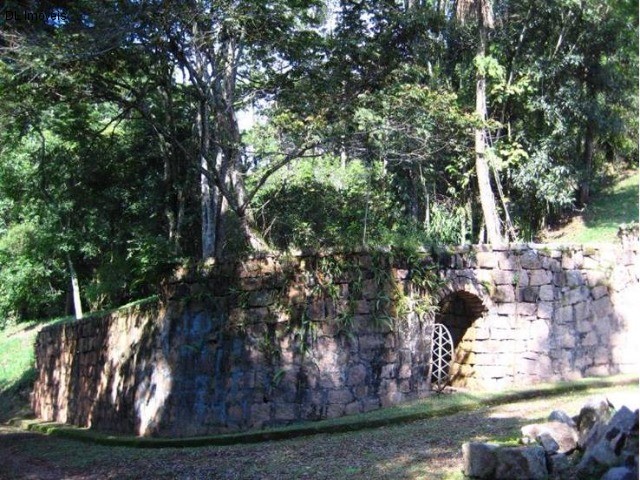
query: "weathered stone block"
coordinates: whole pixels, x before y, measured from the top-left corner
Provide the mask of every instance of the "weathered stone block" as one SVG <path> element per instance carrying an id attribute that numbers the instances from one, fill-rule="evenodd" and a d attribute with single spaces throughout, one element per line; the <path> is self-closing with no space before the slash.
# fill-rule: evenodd
<path id="1" fill-rule="evenodd" d="M 547 301 L 552 301 L 556 299 L 556 290 L 553 285 L 542 285 L 539 287 L 538 298 L 542 301 L 549 302 Z"/>
<path id="2" fill-rule="evenodd" d="M 542 258 L 542 268 L 554 272 L 558 272 L 562 271 L 562 266 L 561 261 L 557 258 L 552 258 L 544 256 Z"/>
<path id="3" fill-rule="evenodd" d="M 568 331 L 562 331 L 557 337 L 558 347 L 566 349 L 571 349 L 575 348 L 576 344 L 576 339 L 572 332 Z"/>
<path id="4" fill-rule="evenodd" d="M 586 272 L 587 284 L 591 287 L 593 287 L 601 285 L 605 286 L 609 283 L 610 279 L 610 275 L 609 275 L 603 271 L 599 270 L 590 270 Z"/>
<path id="5" fill-rule="evenodd" d="M 573 306 L 575 318 L 577 322 L 586 322 L 591 316 L 591 303 L 588 301 L 584 301 L 577 303 Z"/>
<path id="6" fill-rule="evenodd" d="M 570 287 L 575 287 L 585 285 L 585 281 L 581 272 L 577 270 L 570 270 L 565 272 L 566 285 Z"/>
<path id="7" fill-rule="evenodd" d="M 462 449 L 463 459 L 463 471 L 466 476 L 474 478 L 485 479 L 490 479 L 494 478 L 494 474 L 496 467 L 496 452 L 498 448 L 496 445 L 476 442 L 463 443 Z"/>
<path id="8" fill-rule="evenodd" d="M 568 305 L 569 306 L 561 306 L 557 308 L 554 314 L 554 318 L 558 323 L 563 324 L 568 324 L 573 322 L 574 320 L 573 314 L 573 310 L 572 306 Z"/>
<path id="9" fill-rule="evenodd" d="M 345 405 L 352 402 L 354 399 L 353 395 L 349 389 L 343 388 L 344 389 L 330 390 L 327 395 L 328 403 L 331 404 L 340 404 Z"/>
<path id="10" fill-rule="evenodd" d="M 579 335 L 583 336 L 588 333 L 594 330 L 595 326 L 594 328 L 593 322 L 589 319 L 585 319 L 587 320 L 577 320 L 576 323 L 576 333 Z"/>
<path id="11" fill-rule="evenodd" d="M 613 309 L 610 297 L 606 296 L 593 301 L 592 304 L 592 309 L 594 316 L 597 321 L 607 316 L 612 313 Z"/>
<path id="12" fill-rule="evenodd" d="M 551 421 L 545 423 L 535 424 L 531 424 L 521 428 L 521 432 L 523 436 L 531 441 L 541 441 L 540 437 L 546 435 L 554 441 L 555 447 L 548 441 L 546 446 L 541 442 L 544 449 L 549 453 L 567 453 L 576 449 L 578 445 L 578 433 L 576 428 L 571 426 L 564 422 Z"/>
<path id="13" fill-rule="evenodd" d="M 519 263 L 521 268 L 528 270 L 534 270 L 542 268 L 542 263 L 540 258 L 536 251 L 530 250 L 523 253 L 519 258 Z"/>
<path id="14" fill-rule="evenodd" d="M 530 447 L 501 448 L 496 451 L 496 461 L 495 480 L 543 480 L 547 479 L 548 475 L 545 452 L 543 448 L 539 446 L 534 446 Z"/>
<path id="15" fill-rule="evenodd" d="M 527 317 L 535 317 L 537 310 L 537 305 L 534 303 L 528 303 L 518 302 L 514 304 L 515 306 L 515 312 L 516 316 Z"/>
<path id="16" fill-rule="evenodd" d="M 576 264 L 573 258 L 573 252 L 565 252 L 562 257 L 561 261 L 561 265 L 563 269 L 568 270 L 572 270 L 576 268 Z"/>
<path id="17" fill-rule="evenodd" d="M 488 269 L 496 268 L 498 266 L 498 262 L 496 256 L 493 252 L 483 252 L 481 251 L 476 253 L 476 263 L 479 268 Z"/>
<path id="18" fill-rule="evenodd" d="M 497 303 L 506 303 L 515 301 L 515 294 L 514 287 L 509 285 L 501 285 L 496 287 L 495 291 L 492 296 L 493 301 Z"/>
<path id="19" fill-rule="evenodd" d="M 517 283 L 517 274 L 512 271 L 507 271 L 496 269 L 491 272 L 492 279 L 496 285 L 513 285 Z"/>
<path id="20" fill-rule="evenodd" d="M 362 407 L 360 403 L 360 402 L 355 401 L 345 406 L 345 415 L 351 415 L 359 413 L 362 411 Z"/>
<path id="21" fill-rule="evenodd" d="M 412 374 L 412 368 L 411 364 L 402 364 L 399 369 L 398 372 L 397 377 L 400 379 L 406 379 L 411 378 Z"/>
<path id="22" fill-rule="evenodd" d="M 272 290 L 257 290 L 249 293 L 247 300 L 247 305 L 250 307 L 265 307 L 270 305 L 274 303 L 275 299 L 275 292 Z"/>
<path id="23" fill-rule="evenodd" d="M 602 343 L 610 343 L 610 339 L 612 339 L 618 327 L 614 325 L 617 324 L 611 315 L 610 317 L 602 318 L 595 322 L 595 330 Z"/>
<path id="24" fill-rule="evenodd" d="M 396 376 L 396 365 L 394 364 L 386 364 L 388 365 L 383 365 L 380 372 L 380 378 L 386 379 L 391 378 L 395 378 Z"/>
<path id="25" fill-rule="evenodd" d="M 590 298 L 590 292 L 588 288 L 583 286 L 573 288 L 563 296 L 564 301 L 569 304 L 573 305 L 579 302 L 584 302 Z"/>
<path id="26" fill-rule="evenodd" d="M 603 285 L 600 285 L 593 288 L 592 287 L 591 294 L 593 299 L 595 300 L 599 299 L 603 297 L 609 293 L 607 287 Z"/>
<path id="27" fill-rule="evenodd" d="M 497 303 L 494 309 L 495 311 L 498 315 L 511 316 L 515 315 L 516 310 L 515 303 Z"/>
<path id="28" fill-rule="evenodd" d="M 521 268 L 519 261 L 519 255 L 514 253 L 508 252 L 504 252 L 504 257 L 499 259 L 498 263 L 500 270 L 520 270 Z"/>
<path id="29" fill-rule="evenodd" d="M 538 270 L 531 270 L 529 273 L 529 286 L 539 286 L 544 285 L 551 284 L 553 280 L 553 273 L 549 271 L 540 269 Z"/>
<path id="30" fill-rule="evenodd" d="M 612 374 L 612 368 L 607 365 L 595 365 L 587 369 L 586 368 L 584 375 L 588 377 L 590 376 L 597 377 L 602 377 L 607 376 Z"/>
<path id="31" fill-rule="evenodd" d="M 608 347 L 601 346 L 597 348 L 594 357 L 594 363 L 598 365 L 609 365 L 611 360 L 611 353 Z"/>
<path id="32" fill-rule="evenodd" d="M 570 459 L 567 455 L 559 453 L 560 454 L 555 454 L 548 457 L 548 464 L 549 472 L 559 478 L 559 476 L 566 472 L 571 468 L 572 464 Z"/>
<path id="33" fill-rule="evenodd" d="M 615 467 L 609 469 L 601 479 L 602 480 L 637 480 L 639 477 L 638 473 L 638 469 L 627 466 L 621 466 Z"/>
<path id="34" fill-rule="evenodd" d="M 519 288 L 518 291 L 519 295 L 518 296 L 519 301 L 533 303 L 537 302 L 539 294 L 539 287 L 534 287 L 528 286 L 530 287 Z"/>
<path id="35" fill-rule="evenodd" d="M 345 414 L 345 405 L 343 404 L 328 404 L 326 408 L 326 417 L 329 418 L 334 418 L 342 416 Z"/>
<path id="36" fill-rule="evenodd" d="M 358 336 L 358 343 L 360 351 L 365 351 L 376 350 L 381 349 L 384 344 L 384 339 L 382 335 L 376 334 L 362 334 Z"/>
<path id="37" fill-rule="evenodd" d="M 355 386 L 359 385 L 364 384 L 365 380 L 367 376 L 367 368 L 363 365 L 359 364 L 349 369 L 347 375 L 347 385 L 351 386 Z"/>
<path id="38" fill-rule="evenodd" d="M 583 262 L 582 268 L 586 270 L 593 270 L 602 268 L 602 265 L 600 260 L 590 255 L 584 257 Z"/>
<path id="39" fill-rule="evenodd" d="M 362 281 L 362 296 L 364 299 L 371 300 L 376 298 L 378 294 L 380 288 L 377 282 L 373 279 L 367 279 Z"/>
<path id="40" fill-rule="evenodd" d="M 574 429 L 577 431 L 577 426 L 575 420 L 564 411 L 560 410 L 554 410 L 549 414 L 548 421 L 551 422 L 558 422 L 563 423 Z M 576 439 L 577 442 L 577 436 Z"/>
<path id="41" fill-rule="evenodd" d="M 550 325 L 546 320 L 542 319 L 535 319 L 530 321 L 528 331 L 530 339 L 535 341 L 544 342 L 540 344 L 542 345 L 546 344 L 546 340 L 549 338 L 550 330 Z"/>

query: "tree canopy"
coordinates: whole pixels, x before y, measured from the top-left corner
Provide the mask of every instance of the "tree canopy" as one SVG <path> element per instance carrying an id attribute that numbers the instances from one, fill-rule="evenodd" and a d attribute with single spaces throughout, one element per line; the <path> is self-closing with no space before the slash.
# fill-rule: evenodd
<path id="1" fill-rule="evenodd" d="M 103 308 L 155 292 L 158 284 L 177 264 L 242 255 L 253 250 L 510 241 L 534 239 L 541 228 L 571 210 L 585 207 L 613 169 L 638 165 L 638 10 L 631 0 L 555 0 L 534 5 L 525 0 L 392 1 L 300 0 L 78 1 L 5 1 L 0 13 L 0 319 L 21 319 Z"/>

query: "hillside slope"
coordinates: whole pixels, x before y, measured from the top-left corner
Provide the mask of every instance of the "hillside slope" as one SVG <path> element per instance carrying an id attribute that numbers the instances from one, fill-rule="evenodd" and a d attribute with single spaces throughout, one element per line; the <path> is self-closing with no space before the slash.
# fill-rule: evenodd
<path id="1" fill-rule="evenodd" d="M 617 234 L 619 225 L 624 223 L 639 222 L 639 181 L 638 170 L 633 170 L 625 173 L 609 188 L 594 196 L 591 203 L 585 207 L 584 211 L 575 215 L 564 226 L 554 229 L 550 229 L 544 232 L 542 239 L 544 242 L 563 243 L 577 243 L 581 244 L 592 243 L 607 243 L 618 242 Z"/>

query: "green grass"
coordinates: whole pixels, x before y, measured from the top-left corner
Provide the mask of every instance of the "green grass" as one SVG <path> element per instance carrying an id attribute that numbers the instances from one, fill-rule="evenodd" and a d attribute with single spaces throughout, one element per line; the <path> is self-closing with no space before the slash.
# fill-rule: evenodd
<path id="1" fill-rule="evenodd" d="M 615 396 L 638 398 L 638 383 L 595 388 L 596 381 L 577 382 L 579 388 L 561 393 L 552 385 L 545 387 L 538 397 L 500 405 L 476 405 L 476 409 L 450 415 L 434 416 L 406 423 L 394 423 L 378 428 L 304 436 L 276 442 L 242 443 L 231 445 L 213 445 L 188 448 L 137 449 L 91 442 L 80 445 L 76 439 L 8 432 L 4 450 L 0 430 L 0 459 L 5 451 L 18 458 L 14 469 L 20 469 L 21 476 L 10 470 L 2 477 L 4 463 L 0 461 L 0 478 L 41 478 L 55 471 L 59 478 L 79 477 L 137 479 L 147 478 L 162 479 L 189 478 L 268 479 L 395 480 L 463 480 L 461 446 L 466 441 L 476 441 L 510 445 L 518 439 L 523 425 L 545 421 L 552 410 L 562 410 L 571 415 L 577 414 L 589 398 L 607 396 L 618 406 Z M 429 400 L 392 411 L 428 408 Z M 447 406 L 454 395 L 444 394 L 432 399 Z"/>
<path id="2" fill-rule="evenodd" d="M 35 377 L 34 358 L 34 350 L 33 346 L 38 329 L 38 325 L 35 321 L 7 328 L 0 333 L 0 422 L 7 421 L 10 417 L 24 412 L 28 398 L 28 393 Z"/>
<path id="3" fill-rule="evenodd" d="M 548 239 L 558 243 L 577 244 L 602 243 L 616 243 L 620 240 L 617 237 L 618 229 L 620 225 L 639 221 L 639 179 L 637 170 L 622 176 L 612 187 L 593 196 L 591 204 L 587 205 L 581 216 L 576 217 L 568 224 L 560 230 L 549 235 Z"/>
<path id="4" fill-rule="evenodd" d="M 35 377 L 34 343 L 38 332 L 44 327 L 58 323 L 73 322 L 76 318 L 67 316 L 45 321 L 36 321 L 22 322 L 16 325 L 9 326 L 0 331 L 0 423 L 4 423 L 14 417 L 21 416 L 27 416 L 29 412 L 29 396 Z M 111 312 L 135 308 L 157 302 L 157 295 L 124 305 L 114 310 L 94 312 L 89 313 L 85 318 L 103 316 Z"/>
<path id="5" fill-rule="evenodd" d="M 599 388 L 609 388 L 616 385 L 624 388 L 629 385 L 638 386 L 638 376 L 621 375 L 607 378 L 590 378 L 577 381 L 538 385 L 498 392 L 483 391 L 436 395 L 413 402 L 377 410 L 371 412 L 315 422 L 306 422 L 284 427 L 253 431 L 198 437 L 176 438 L 155 438 L 105 434 L 88 429 L 47 422 L 33 421 L 22 422 L 23 428 L 50 435 L 54 435 L 104 445 L 143 448 L 182 448 L 259 443 L 269 441 L 290 439 L 312 435 L 345 433 L 404 424 L 466 412 L 503 404 L 523 402 L 539 398 L 551 398 L 573 394 Z"/>

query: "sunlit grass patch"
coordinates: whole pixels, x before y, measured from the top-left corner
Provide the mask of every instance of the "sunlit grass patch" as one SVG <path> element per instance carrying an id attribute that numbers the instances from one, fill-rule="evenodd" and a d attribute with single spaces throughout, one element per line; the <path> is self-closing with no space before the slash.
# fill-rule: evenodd
<path id="1" fill-rule="evenodd" d="M 549 238 L 552 242 L 575 244 L 598 243 L 617 243 L 619 240 L 617 236 L 619 225 L 639 221 L 639 181 L 638 172 L 634 171 L 626 175 L 611 188 L 594 196 L 591 203 L 586 206 L 582 215 L 576 217 L 564 227 L 558 231 L 549 233 Z"/>

